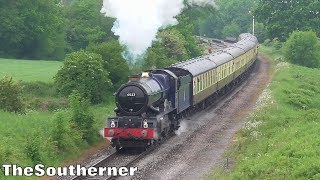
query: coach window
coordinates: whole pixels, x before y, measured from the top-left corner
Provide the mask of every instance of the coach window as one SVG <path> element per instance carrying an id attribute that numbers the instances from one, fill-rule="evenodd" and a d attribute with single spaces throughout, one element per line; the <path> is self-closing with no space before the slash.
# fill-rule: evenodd
<path id="1" fill-rule="evenodd" d="M 227 66 L 227 77 L 230 73 L 230 63 L 228 63 Z"/>
<path id="2" fill-rule="evenodd" d="M 206 83 L 207 81 L 207 87 L 209 87 L 209 70 L 206 74 L 207 79 Z"/>
<path id="3" fill-rule="evenodd" d="M 204 73 L 203 77 L 204 81 L 204 85 L 203 89 L 205 89 L 207 85 L 206 84 L 206 73 Z"/>
<path id="4" fill-rule="evenodd" d="M 197 79 L 197 94 L 200 90 L 200 80 L 198 76 Z"/>
<path id="5" fill-rule="evenodd" d="M 214 70 L 212 70 L 212 84 L 214 84 L 214 78 L 215 74 L 214 76 Z"/>
<path id="6" fill-rule="evenodd" d="M 212 78 L 213 76 L 212 84 L 216 83 L 215 82 L 215 70 L 216 69 L 212 70 Z"/>
<path id="7" fill-rule="evenodd" d="M 206 85 L 205 80 L 205 74 L 203 74 L 202 77 L 203 85 L 202 90 L 204 90 Z"/>
<path id="8" fill-rule="evenodd" d="M 201 83 L 200 87 L 200 91 L 202 91 L 203 87 L 203 75 L 200 75 L 200 83 Z"/>
<path id="9" fill-rule="evenodd" d="M 212 73 L 213 77 L 213 85 L 215 82 L 215 75 L 216 77 L 215 72 L 215 68 Z"/>
<path id="10" fill-rule="evenodd" d="M 209 71 L 209 75 L 210 79 L 209 82 L 211 87 L 212 83 L 212 71 L 213 70 Z"/>
<path id="11" fill-rule="evenodd" d="M 208 88 L 210 85 L 210 79 L 211 79 L 210 75 L 210 71 L 207 72 L 208 76 Z"/>
<path id="12" fill-rule="evenodd" d="M 202 81 L 203 83 L 202 90 L 205 89 L 205 74 L 202 74 Z"/>
<path id="13" fill-rule="evenodd" d="M 199 91 L 203 90 L 202 89 L 203 83 L 202 79 L 202 75 L 200 75 L 200 78 Z"/>
<path id="14" fill-rule="evenodd" d="M 196 94 L 196 89 L 197 85 L 196 81 L 197 82 L 195 78 L 193 81 L 193 94 Z"/>

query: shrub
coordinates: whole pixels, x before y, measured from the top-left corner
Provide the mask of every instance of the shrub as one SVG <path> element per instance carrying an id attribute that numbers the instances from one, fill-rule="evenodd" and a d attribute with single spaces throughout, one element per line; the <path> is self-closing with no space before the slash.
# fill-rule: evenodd
<path id="1" fill-rule="evenodd" d="M 291 62 L 292 63 L 297 64 L 308 67 L 314 67 L 312 68 L 319 67 L 320 65 L 320 44 L 315 33 L 311 31 L 304 32 L 302 31 L 296 31 L 291 34 L 289 38 L 285 43 L 284 49 L 285 51 L 285 58 Z"/>
<path id="2" fill-rule="evenodd" d="M 42 160 L 40 152 L 40 147 L 39 143 L 40 144 L 39 140 L 37 136 L 30 138 L 27 141 L 27 143 L 25 149 L 26 156 L 31 159 L 34 164 L 37 164 L 42 162 Z"/>
<path id="3" fill-rule="evenodd" d="M 70 95 L 73 90 L 76 90 L 82 95 L 93 103 L 98 103 L 103 101 L 105 97 L 108 90 L 112 84 L 109 78 L 108 72 L 103 68 L 103 62 L 100 54 L 90 53 L 83 51 L 68 54 L 65 60 L 62 69 L 60 69 L 55 77 L 55 83 L 57 87 L 58 92 L 66 96 Z"/>
<path id="4" fill-rule="evenodd" d="M 263 45 L 267 46 L 271 46 L 271 40 L 270 39 L 266 39 L 263 43 Z"/>
<path id="5" fill-rule="evenodd" d="M 122 84 L 128 81 L 128 77 L 130 74 L 129 67 L 127 63 L 123 58 L 122 55 L 123 50 L 124 52 L 124 48 L 120 46 L 119 42 L 115 40 L 110 40 L 112 41 L 102 43 L 97 45 L 92 45 L 86 49 L 88 50 L 88 51 L 102 55 L 103 65 L 105 69 L 105 70 L 109 72 L 110 79 L 112 82 L 114 86 L 114 88 L 117 88 Z"/>
<path id="6" fill-rule="evenodd" d="M 92 112 L 89 109 L 90 104 L 88 100 L 82 97 L 81 96 L 78 92 L 74 91 L 69 97 L 70 104 L 71 110 L 71 118 L 73 122 L 78 128 L 82 134 L 83 138 L 84 139 L 90 144 L 92 144 L 97 136 L 98 134 L 96 130 L 94 128 L 94 116 Z"/>
<path id="7" fill-rule="evenodd" d="M 272 46 L 277 50 L 281 49 L 283 45 L 282 41 L 281 43 L 280 40 L 278 38 L 274 38 L 271 43 L 272 43 Z"/>
<path id="8" fill-rule="evenodd" d="M 56 145 L 57 149 L 59 153 L 73 153 L 78 152 L 78 146 L 82 144 L 82 137 L 81 133 L 77 129 L 73 128 L 74 126 L 71 122 L 71 118 L 69 114 L 66 112 L 62 112 L 62 111 L 56 113 L 53 118 L 54 122 L 54 125 L 52 135 L 54 141 Z"/>
<path id="9" fill-rule="evenodd" d="M 0 79 L 0 109 L 11 112 L 23 112 L 25 107 L 24 106 L 23 100 L 22 97 L 22 88 L 20 84 L 19 83 L 15 83 L 12 78 L 6 77 L 2 78 L 4 79 Z"/>

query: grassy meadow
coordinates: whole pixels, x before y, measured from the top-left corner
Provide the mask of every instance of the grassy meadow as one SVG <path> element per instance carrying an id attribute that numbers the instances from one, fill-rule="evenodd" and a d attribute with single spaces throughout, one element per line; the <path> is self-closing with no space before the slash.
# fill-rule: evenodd
<path id="1" fill-rule="evenodd" d="M 273 81 L 265 92 L 269 92 L 266 105 L 255 112 L 249 119 L 245 126 L 241 131 L 236 138 L 236 142 L 227 155 L 235 158 L 235 166 L 227 172 L 221 171 L 214 171 L 211 176 L 215 178 L 232 179 L 320 179 L 320 140 L 319 136 L 320 128 L 320 69 L 312 69 L 283 62 L 273 61 L 276 65 Z M 262 46 L 261 50 L 273 59 L 281 56 L 281 51 L 276 51 L 269 47 Z"/>
<path id="2" fill-rule="evenodd" d="M 62 62 L 58 61 L 54 61 L 32 60 L 22 60 L 8 59 L 4 59 L 0 58 L 0 77 L 2 77 L 6 75 L 12 77 L 16 80 L 19 80 L 27 82 L 41 81 L 42 82 L 53 82 L 53 78 L 62 65 Z"/>

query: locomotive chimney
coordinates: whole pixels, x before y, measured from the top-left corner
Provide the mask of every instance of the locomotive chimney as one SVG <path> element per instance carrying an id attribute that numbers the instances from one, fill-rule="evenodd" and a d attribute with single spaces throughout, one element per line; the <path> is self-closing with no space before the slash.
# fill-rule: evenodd
<path id="1" fill-rule="evenodd" d="M 139 81 L 141 76 L 139 75 L 133 75 L 129 76 L 129 81 Z"/>

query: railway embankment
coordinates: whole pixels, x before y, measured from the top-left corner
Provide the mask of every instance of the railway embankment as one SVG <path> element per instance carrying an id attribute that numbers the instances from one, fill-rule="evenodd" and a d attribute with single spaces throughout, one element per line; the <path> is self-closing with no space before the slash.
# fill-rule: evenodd
<path id="1" fill-rule="evenodd" d="M 320 126 L 320 69 L 314 69 L 290 64 L 282 61 L 281 51 L 276 51 L 267 47 L 261 47 L 262 51 L 273 60 L 275 65 L 272 82 L 262 94 L 257 104 L 256 110 L 248 119 L 244 127 L 234 139 L 234 144 L 226 155 L 234 160 L 233 166 L 225 167 L 221 171 L 213 170 L 213 173 L 208 177 L 213 178 L 242 179 L 294 179 L 305 178 L 316 179 L 320 178 L 320 140 L 319 136 Z"/>

